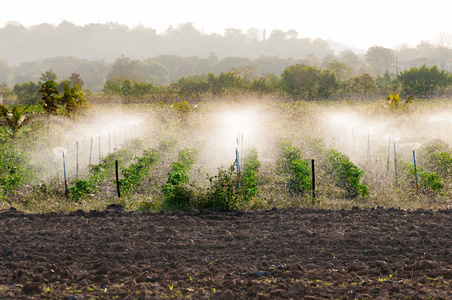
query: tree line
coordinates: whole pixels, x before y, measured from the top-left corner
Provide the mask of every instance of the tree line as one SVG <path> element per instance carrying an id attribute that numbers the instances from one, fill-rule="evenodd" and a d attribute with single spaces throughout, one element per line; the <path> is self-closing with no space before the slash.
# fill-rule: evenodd
<path id="1" fill-rule="evenodd" d="M 139 76 L 127 76 L 120 72 L 111 74 L 105 83 L 101 94 L 107 96 L 105 102 L 112 96 L 118 96 L 128 102 L 158 101 L 172 103 L 176 101 L 197 101 L 211 97 L 250 95 L 260 96 L 268 95 L 298 100 L 347 99 L 359 97 L 365 99 L 397 94 L 404 96 L 413 95 L 417 97 L 427 98 L 440 95 L 450 95 L 452 83 L 452 74 L 443 70 L 439 70 L 437 66 L 430 67 L 424 66 L 404 71 L 395 76 L 391 75 L 388 71 L 382 75 L 375 78 L 366 73 L 352 77 L 342 77 L 333 70 L 339 62 L 332 61 L 329 68 L 322 68 L 301 64 L 297 64 L 286 67 L 280 75 L 268 74 L 261 76 L 254 76 L 255 72 L 252 67 L 246 67 L 223 72 L 218 75 L 208 73 L 183 77 L 171 84 L 166 86 L 154 84 L 140 80 Z M 84 85 L 83 81 L 79 74 L 73 72 L 70 77 L 58 83 L 57 76 L 53 71 L 49 70 L 42 74 L 38 82 L 27 82 L 15 85 L 13 89 L 4 88 L 3 97 L 11 103 L 22 104 L 29 104 L 43 101 L 47 106 L 52 105 L 50 100 L 43 98 L 43 89 L 53 90 L 58 94 L 69 95 L 68 98 L 75 99 L 74 105 L 85 101 L 85 93 L 92 98 L 96 98 Z M 71 101 L 65 101 L 67 111 L 71 110 Z M 127 64 L 133 63 L 126 59 Z"/>
<path id="2" fill-rule="evenodd" d="M 36 82 L 42 73 L 48 70 L 53 70 L 59 78 L 67 78 L 72 73 L 80 74 L 85 83 L 85 87 L 94 92 L 102 91 L 104 83 L 112 76 L 119 77 L 118 73 L 132 79 L 156 85 L 169 86 L 183 77 L 212 73 L 218 76 L 233 69 L 252 67 L 256 77 L 263 77 L 269 74 L 280 76 L 285 69 L 291 65 L 302 64 L 323 69 L 329 69 L 336 74 L 337 80 L 347 80 L 366 73 L 375 78 L 387 72 L 392 76 L 396 76 L 408 66 L 410 61 L 421 59 L 432 62 L 427 66 L 437 64 L 443 70 L 442 63 L 452 59 L 452 47 L 447 36 L 439 38 L 435 41 L 424 41 L 415 47 L 410 47 L 402 44 L 397 50 L 376 46 L 370 47 L 365 54 L 358 54 L 351 50 L 333 51 L 330 44 L 325 41 L 299 37 L 298 33 L 293 30 L 286 31 L 274 30 L 267 34 L 257 29 L 250 29 L 245 33 L 238 29 L 228 28 L 223 35 L 215 34 L 206 34 L 196 29 L 192 23 L 185 23 L 157 35 L 154 29 L 143 27 L 129 28 L 123 25 L 113 23 L 78 26 L 65 21 L 58 25 L 42 24 L 28 28 L 12 21 L 0 30 L 0 82 L 10 87 L 30 81 Z"/>

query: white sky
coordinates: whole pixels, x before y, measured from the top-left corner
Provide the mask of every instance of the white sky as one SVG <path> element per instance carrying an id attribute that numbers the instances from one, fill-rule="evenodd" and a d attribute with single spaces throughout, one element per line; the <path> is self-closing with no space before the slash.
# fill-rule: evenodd
<path id="1" fill-rule="evenodd" d="M 452 13 L 450 0 L 432 0 L 428 1 L 408 0 L 379 0 L 375 1 L 361 0 L 288 0 L 269 1 L 257 0 L 224 0 L 220 1 L 206 0 L 122 0 L 0 0 L 0 29 L 9 21 L 16 21 L 27 27 L 43 23 L 59 24 L 64 20 L 80 25 L 95 23 L 115 22 L 133 27 L 139 24 L 155 29 L 159 33 L 166 30 L 170 24 L 174 27 L 182 23 L 192 22 L 197 29 L 209 33 L 215 32 L 222 34 L 226 28 L 238 28 L 245 32 L 250 28 L 266 29 L 267 38 L 273 29 L 287 31 L 291 29 L 298 31 L 300 37 L 328 39 L 351 46 L 366 49 L 374 45 L 392 48 L 405 44 L 414 47 L 423 40 L 433 41 L 441 34 L 452 34 Z"/>

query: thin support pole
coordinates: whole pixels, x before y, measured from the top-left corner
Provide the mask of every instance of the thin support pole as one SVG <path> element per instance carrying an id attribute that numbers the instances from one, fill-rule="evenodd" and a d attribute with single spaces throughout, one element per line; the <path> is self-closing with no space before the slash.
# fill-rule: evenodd
<path id="1" fill-rule="evenodd" d="M 121 198 L 120 189 L 119 179 L 119 175 L 118 160 L 116 160 L 115 163 L 116 179 L 117 190 L 118 198 Z"/>
<path id="2" fill-rule="evenodd" d="M 388 148 L 387 163 L 387 172 L 389 173 L 390 157 L 390 137 L 388 140 Z"/>
<path id="3" fill-rule="evenodd" d="M 67 179 L 66 174 L 65 159 L 65 155 L 63 150 L 63 168 L 64 176 L 65 192 L 66 198 L 68 198 L 68 192 Z"/>
<path id="4" fill-rule="evenodd" d="M 394 160 L 395 172 L 395 176 L 396 184 L 397 186 L 398 176 L 397 161 L 396 149 L 396 145 L 394 142 Z"/>
<path id="5" fill-rule="evenodd" d="M 311 160 L 311 164 L 312 174 L 311 172 L 312 178 L 312 203 L 314 206 L 316 196 L 315 191 L 315 168 L 314 159 Z"/>
<path id="6" fill-rule="evenodd" d="M 415 181 L 416 189 L 416 193 L 419 193 L 418 188 L 418 181 L 417 170 L 416 163 L 415 152 L 413 149 L 413 155 L 414 165 Z"/>
<path id="7" fill-rule="evenodd" d="M 101 138 L 99 135 L 99 166 L 101 162 Z"/>
<path id="8" fill-rule="evenodd" d="M 76 180 L 78 180 L 79 170 L 79 143 L 77 140 L 76 145 Z"/>
<path id="9" fill-rule="evenodd" d="M 92 155 L 93 141 L 93 137 L 91 137 L 90 151 L 89 162 L 89 168 L 91 171 L 92 159 Z"/>

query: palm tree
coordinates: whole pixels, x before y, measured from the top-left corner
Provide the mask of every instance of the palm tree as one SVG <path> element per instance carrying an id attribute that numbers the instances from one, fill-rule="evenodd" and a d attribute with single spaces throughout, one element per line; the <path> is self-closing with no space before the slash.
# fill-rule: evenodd
<path id="1" fill-rule="evenodd" d="M 0 126 L 2 126 L 7 134 L 14 140 L 14 137 L 21 129 L 24 126 L 31 123 L 34 117 L 34 114 L 25 114 L 26 110 L 30 107 L 31 104 L 22 109 L 18 105 L 14 105 L 10 107 L 0 104 Z"/>

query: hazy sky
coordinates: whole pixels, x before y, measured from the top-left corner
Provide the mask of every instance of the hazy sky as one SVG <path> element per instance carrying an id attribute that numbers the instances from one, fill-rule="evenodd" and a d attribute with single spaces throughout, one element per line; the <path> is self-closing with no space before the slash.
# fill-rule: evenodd
<path id="1" fill-rule="evenodd" d="M 414 47 L 423 40 L 434 41 L 441 33 L 452 34 L 452 24 L 449 0 L 418 1 L 414 0 L 308 0 L 280 0 L 276 1 L 234 0 L 213 1 L 209 0 L 125 0 L 121 1 L 113 0 L 0 0 L 0 27 L 4 27 L 8 21 L 16 21 L 26 26 L 36 25 L 42 23 L 60 24 L 64 19 L 78 25 L 93 23 L 115 22 L 133 27 L 140 24 L 155 29 L 159 33 L 166 30 L 170 24 L 174 27 L 182 23 L 192 22 L 197 29 L 206 33 L 216 32 L 222 34 L 226 28 L 238 28 L 245 32 L 249 28 L 265 29 L 268 37 L 273 29 L 280 29 L 286 31 L 293 29 L 299 33 L 299 37 L 329 39 L 352 46 L 366 49 L 374 45 L 394 48 L 404 43 Z"/>

